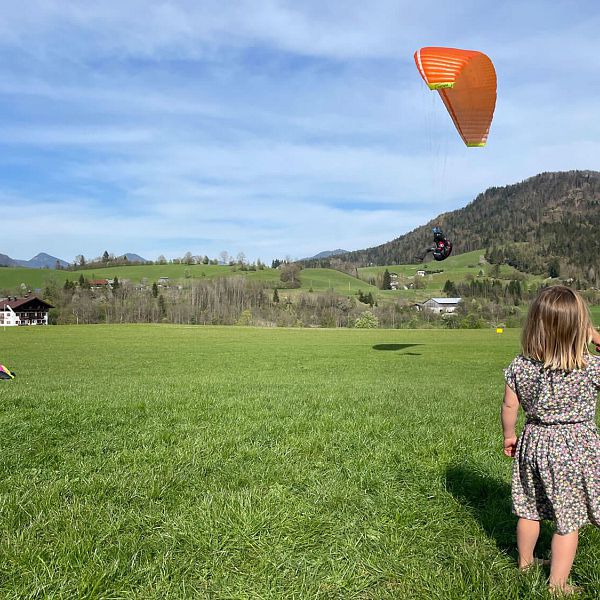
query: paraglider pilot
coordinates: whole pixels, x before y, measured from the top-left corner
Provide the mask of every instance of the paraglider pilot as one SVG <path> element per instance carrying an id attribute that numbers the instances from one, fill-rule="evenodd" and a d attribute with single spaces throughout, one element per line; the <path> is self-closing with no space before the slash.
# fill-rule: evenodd
<path id="1" fill-rule="evenodd" d="M 435 227 L 432 229 L 434 236 L 434 245 L 426 249 L 422 255 L 418 259 L 422 261 L 429 252 L 432 252 L 433 258 L 437 261 L 443 261 L 451 254 L 452 248 L 452 242 L 447 238 L 439 227 Z"/>

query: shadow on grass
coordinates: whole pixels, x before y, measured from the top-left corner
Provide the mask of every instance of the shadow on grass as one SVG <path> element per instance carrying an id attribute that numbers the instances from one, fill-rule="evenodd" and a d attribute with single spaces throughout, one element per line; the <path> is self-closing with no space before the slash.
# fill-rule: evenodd
<path id="1" fill-rule="evenodd" d="M 423 344 L 408 344 L 390 343 L 388 344 L 377 344 L 372 346 L 373 350 L 384 351 L 396 351 L 401 350 L 412 347 L 421 345 Z M 421 354 L 409 353 L 405 353 L 412 355 L 419 355 Z"/>
<path id="2" fill-rule="evenodd" d="M 516 542 L 516 527 L 517 517 L 511 513 L 511 488 L 508 483 L 486 474 L 474 465 L 462 464 L 451 465 L 446 469 L 445 480 L 445 487 L 461 504 L 467 508 L 478 522 L 489 538 L 493 539 L 500 550 L 516 559 L 517 555 Z M 552 532 L 548 524 L 543 523 L 537 548 L 536 555 L 541 556 L 547 556 L 549 550 Z"/>

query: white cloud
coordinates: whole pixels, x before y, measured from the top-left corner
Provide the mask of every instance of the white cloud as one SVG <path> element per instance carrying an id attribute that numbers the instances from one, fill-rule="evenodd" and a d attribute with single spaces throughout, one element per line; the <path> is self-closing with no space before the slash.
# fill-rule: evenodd
<path id="1" fill-rule="evenodd" d="M 600 135 L 594 82 L 598 74 L 598 53 L 594 52 L 600 12 L 592 2 L 584 18 L 567 3 L 507 3 L 377 2 L 257 1 L 101 2 L 33 0 L 26 7 L 9 2 L 0 16 L 0 46 L 6 59 L 0 67 L 0 173 L 3 188 L 35 217 L 9 222 L 0 250 L 21 258 L 42 249 L 65 258 L 104 251 L 175 255 L 190 251 L 215 255 L 223 248 L 265 258 L 289 254 L 304 256 L 330 247 L 360 248 L 387 241 L 443 212 L 464 205 L 487 186 L 508 184 L 548 169 L 597 168 Z M 411 61 L 416 47 L 433 44 L 481 48 L 494 58 L 499 78 L 499 99 L 488 148 L 482 151 L 464 149 L 437 95 L 425 89 Z M 38 187 L 12 166 L 29 164 Z"/>

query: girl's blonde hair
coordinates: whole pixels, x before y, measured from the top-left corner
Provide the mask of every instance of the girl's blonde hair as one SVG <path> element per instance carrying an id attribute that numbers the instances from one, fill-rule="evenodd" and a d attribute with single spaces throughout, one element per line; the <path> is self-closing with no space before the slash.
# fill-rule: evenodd
<path id="1" fill-rule="evenodd" d="M 591 319 L 587 305 L 580 295 L 566 286 L 558 285 L 542 289 L 530 307 L 525 326 L 522 333 L 522 356 L 542 362 L 546 368 L 568 370 L 586 368 L 591 328 Z"/>

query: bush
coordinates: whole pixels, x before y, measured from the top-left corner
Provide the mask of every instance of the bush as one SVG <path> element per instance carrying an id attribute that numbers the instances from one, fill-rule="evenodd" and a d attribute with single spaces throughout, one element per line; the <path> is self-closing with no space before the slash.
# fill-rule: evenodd
<path id="1" fill-rule="evenodd" d="M 355 320 L 354 327 L 357 328 L 378 328 L 379 324 L 378 318 L 370 311 L 365 311 Z"/>

